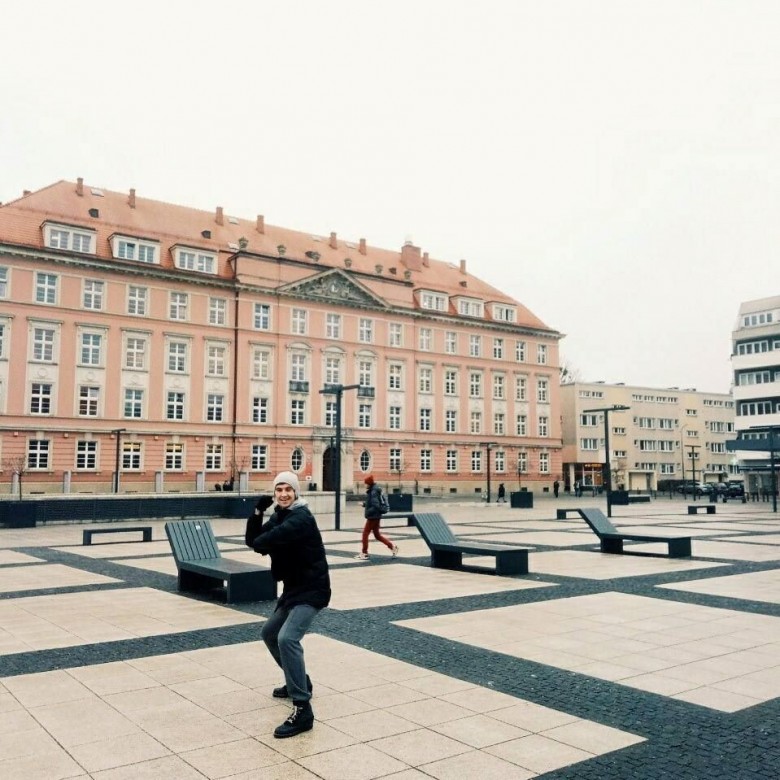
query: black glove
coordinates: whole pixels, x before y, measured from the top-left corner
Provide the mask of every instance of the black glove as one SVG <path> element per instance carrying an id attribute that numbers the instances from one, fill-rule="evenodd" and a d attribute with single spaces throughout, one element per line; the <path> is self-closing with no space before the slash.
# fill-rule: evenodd
<path id="1" fill-rule="evenodd" d="M 270 495 L 262 495 L 259 499 L 256 505 L 256 510 L 261 514 L 265 512 L 274 502 L 274 498 Z"/>

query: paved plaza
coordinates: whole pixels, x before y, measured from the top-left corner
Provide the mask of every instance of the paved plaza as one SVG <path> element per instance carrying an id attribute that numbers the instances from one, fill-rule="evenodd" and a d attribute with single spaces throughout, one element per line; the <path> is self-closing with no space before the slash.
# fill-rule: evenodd
<path id="1" fill-rule="evenodd" d="M 736 780 L 780 778 L 780 518 L 769 504 L 718 503 L 716 515 L 688 515 L 684 500 L 659 497 L 651 504 L 614 507 L 613 523 L 626 532 L 692 536 L 692 558 L 601 554 L 595 537 L 581 519 L 554 520 L 556 507 L 604 506 L 604 499 L 538 498 L 534 509 L 423 498 L 415 509 L 442 512 L 459 538 L 529 548 L 529 573 L 507 578 L 479 572 L 494 559 L 468 558 L 466 571 L 432 569 L 428 550 L 416 529 L 394 519 L 382 524 L 401 550 L 396 560 L 374 540 L 369 563 L 358 562 L 361 508 L 348 504 L 337 532 L 332 515 L 318 515 L 331 567 L 333 599 L 304 641 L 314 692 L 315 729 L 292 739 L 274 740 L 273 729 L 289 715 L 289 704 L 270 695 L 283 679 L 258 637 L 274 602 L 228 605 L 214 598 L 178 594 L 175 567 L 161 522 L 153 521 L 153 542 L 128 541 L 138 534 L 97 536 L 91 546 L 81 545 L 83 524 L 58 524 L 26 529 L 0 529 L 0 777 L 10 780 L 143 780 L 230 778 L 234 780 L 348 780 L 437 778 L 441 780 L 611 780 Z M 262 565 L 268 561 L 243 547 L 244 520 L 213 519 L 222 555 Z M 666 545 L 640 544 L 626 549 L 659 554 Z"/>

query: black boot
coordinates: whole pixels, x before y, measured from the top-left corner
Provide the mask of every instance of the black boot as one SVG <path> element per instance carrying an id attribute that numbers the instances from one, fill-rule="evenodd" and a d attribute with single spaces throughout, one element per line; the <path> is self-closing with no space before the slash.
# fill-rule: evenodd
<path id="1" fill-rule="evenodd" d="M 272 694 L 274 698 L 289 698 L 289 693 L 286 684 L 282 686 L 274 689 Z M 310 694 L 313 692 L 313 685 L 311 680 L 308 674 L 306 676 L 307 689 Z"/>
<path id="2" fill-rule="evenodd" d="M 312 708 L 309 702 L 294 702 L 292 714 L 279 726 L 274 730 L 274 738 L 284 738 L 291 737 L 309 730 L 313 728 L 314 717 Z"/>

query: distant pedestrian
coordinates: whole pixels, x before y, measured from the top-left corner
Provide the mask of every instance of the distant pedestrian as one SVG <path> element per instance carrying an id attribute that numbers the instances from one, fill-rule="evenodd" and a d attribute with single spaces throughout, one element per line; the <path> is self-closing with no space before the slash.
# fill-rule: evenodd
<path id="1" fill-rule="evenodd" d="M 580 497 L 581 495 L 581 483 L 578 479 L 574 483 L 575 497 Z"/>
<path id="2" fill-rule="evenodd" d="M 372 533 L 375 538 L 391 550 L 392 557 L 396 557 L 398 553 L 398 546 L 381 533 L 380 528 L 381 516 L 389 511 L 388 502 L 379 485 L 377 485 L 372 475 L 368 475 L 363 482 L 367 485 L 366 499 L 363 503 L 365 522 L 362 534 L 362 549 L 360 554 L 356 556 L 356 560 L 369 561 L 368 547 L 369 537 Z"/>
<path id="3" fill-rule="evenodd" d="M 497 503 L 502 502 L 506 502 L 506 497 L 505 499 L 506 492 L 504 483 L 500 483 L 498 487 L 497 496 Z"/>
<path id="4" fill-rule="evenodd" d="M 559 494 L 560 484 L 558 480 L 555 480 L 553 484 L 553 490 L 555 499 L 556 498 L 558 498 Z"/>

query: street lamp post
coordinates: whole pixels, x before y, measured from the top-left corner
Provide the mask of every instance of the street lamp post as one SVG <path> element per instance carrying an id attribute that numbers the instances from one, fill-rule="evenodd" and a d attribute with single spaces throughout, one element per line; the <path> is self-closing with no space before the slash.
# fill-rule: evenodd
<path id="1" fill-rule="evenodd" d="M 605 448 L 605 460 L 603 476 L 603 480 L 606 494 L 607 510 L 607 516 L 612 517 L 612 493 L 610 454 L 609 435 L 609 413 L 615 411 L 625 411 L 631 407 L 624 405 L 612 405 L 614 406 L 594 409 L 587 409 L 582 411 L 583 414 L 592 413 L 602 413 L 604 418 Z"/>
<path id="2" fill-rule="evenodd" d="M 486 448 L 487 464 L 487 498 L 486 503 L 490 505 L 491 497 L 491 460 L 490 456 L 491 448 L 495 446 L 497 442 L 482 442 L 481 446 Z"/>
<path id="3" fill-rule="evenodd" d="M 768 431 L 770 445 L 769 449 L 770 453 L 770 475 L 772 495 L 773 511 L 775 514 L 777 511 L 777 478 L 775 470 L 775 455 L 776 451 L 775 442 L 775 436 L 778 428 L 774 426 L 751 426 L 751 430 Z"/>
<path id="4" fill-rule="evenodd" d="M 700 445 L 686 445 L 690 451 L 689 456 L 691 460 L 692 489 L 693 500 L 696 501 L 696 477 L 695 460 L 698 454 L 696 450 L 700 449 Z"/>
<path id="5" fill-rule="evenodd" d="M 126 427 L 125 428 L 113 429 L 112 432 L 116 438 L 115 461 L 115 466 L 113 490 L 113 494 L 118 494 L 120 485 L 120 458 L 121 434 L 127 431 Z"/>
<path id="6" fill-rule="evenodd" d="M 335 486 L 335 530 L 340 530 L 340 504 L 341 482 L 341 445 L 342 423 L 342 400 L 344 391 L 360 388 L 360 384 L 344 385 L 339 384 L 335 385 L 327 385 L 318 392 L 321 394 L 327 394 L 336 395 L 335 434 L 335 442 L 336 458 L 334 478 Z"/>

